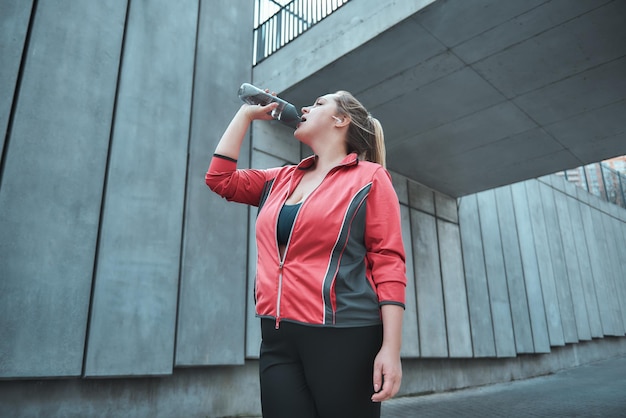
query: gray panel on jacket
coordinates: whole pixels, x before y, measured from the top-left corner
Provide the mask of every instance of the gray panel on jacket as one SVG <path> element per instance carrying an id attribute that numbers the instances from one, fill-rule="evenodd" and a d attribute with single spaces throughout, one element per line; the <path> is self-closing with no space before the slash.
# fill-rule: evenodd
<path id="1" fill-rule="evenodd" d="M 21 62 L 24 49 L 26 35 L 28 30 L 29 20 L 32 10 L 33 0 L 5 0 L 0 3 L 0 16 L 2 16 L 2 24 L 0 24 L 0 62 L 3 62 L 0 66 L 0 157 L 4 148 L 5 136 L 8 125 Z"/>
<path id="2" fill-rule="evenodd" d="M 126 6 L 114 1 L 86 2 L 39 2 L 18 99 L 11 136 L 6 145 L 6 158 L 0 194 L 0 357 L 0 376 L 5 377 L 33 377 L 76 376 L 81 374 L 84 346 L 105 167 Z M 15 23 L 27 24 L 28 19 L 22 18 Z"/>
<path id="3" fill-rule="evenodd" d="M 487 282 L 478 208 L 476 195 L 464 196 L 459 201 L 459 221 L 468 303 L 471 327 L 474 357 L 496 357 L 496 352 Z"/>
<path id="4" fill-rule="evenodd" d="M 412 237 L 417 300 L 420 353 L 421 357 L 448 357 L 444 306 L 440 267 L 439 253 L 437 243 L 436 221 L 434 217 L 416 210 L 411 210 Z"/>
<path id="5" fill-rule="evenodd" d="M 457 224 L 438 219 L 437 223 L 441 269 L 445 307 L 446 326 L 448 339 L 449 356 L 471 358 L 473 355 L 468 305 L 463 266 L 463 258 L 461 247 L 459 227 Z"/>
<path id="6" fill-rule="evenodd" d="M 528 203 L 526 189 L 524 183 L 517 183 L 511 186 L 511 192 L 513 200 L 517 230 L 520 247 L 520 253 L 524 277 L 524 282 L 526 289 L 526 295 L 528 302 L 534 348 L 535 353 L 550 353 L 550 344 L 547 325 L 537 258 Z"/>
<path id="7" fill-rule="evenodd" d="M 584 291 L 580 271 L 579 261 L 577 256 L 575 232 L 580 228 L 573 228 L 570 212 L 569 199 L 565 194 L 555 191 L 554 196 L 559 225 L 562 239 L 564 260 L 571 292 L 577 336 L 581 340 L 591 340 L 591 335 Z"/>
<path id="8" fill-rule="evenodd" d="M 192 83 L 198 3 L 190 0 L 180 2 L 160 1 L 130 3 L 111 149 L 102 220 L 85 371 L 86 376 L 151 375 L 171 373 L 173 365 L 180 257 Z"/>
<path id="9" fill-rule="evenodd" d="M 561 319 L 561 315 L 555 282 L 550 251 L 550 247 L 542 201 L 541 193 L 539 188 L 540 184 L 537 180 L 532 180 L 525 183 L 529 210 L 533 233 L 534 241 L 543 297 L 543 302 L 546 314 L 548 330 L 550 339 L 550 345 L 555 346 L 560 346 L 565 344 Z"/>
<path id="10" fill-rule="evenodd" d="M 476 194 L 483 243 L 485 266 L 493 323 L 497 357 L 512 357 L 516 355 L 515 343 L 507 283 L 507 279 L 503 255 L 495 196 L 494 190 L 490 190 Z"/>
<path id="11" fill-rule="evenodd" d="M 179 309 L 175 364 L 188 366 L 195 365 L 242 364 L 245 356 L 246 270 L 247 264 L 248 210 L 245 205 L 228 202 L 212 192 L 205 184 L 204 177 L 217 143 L 241 103 L 236 94 L 241 83 L 249 79 L 252 37 L 242 34 L 241 28 L 252 26 L 252 3 L 235 7 L 227 2 L 201 3 L 196 56 L 192 121 L 190 138 L 182 265 L 180 285 Z M 240 166 L 249 166 L 249 143 L 246 139 L 239 158 Z M 220 58 L 227 55 L 228 59 Z"/>
<path id="12" fill-rule="evenodd" d="M 502 245 L 502 250 L 506 274 L 513 327 L 515 338 L 516 353 L 530 353 L 534 352 L 533 340 L 527 296 L 519 244 L 513 200 L 510 187 L 503 187 L 494 190 L 495 194 Z"/>
<path id="13" fill-rule="evenodd" d="M 565 343 L 573 343 L 578 342 L 578 337 L 576 328 L 575 317 L 567 269 L 565 264 L 565 260 L 559 219 L 563 214 L 557 213 L 555 204 L 554 195 L 555 192 L 553 188 L 541 182 L 538 182 L 544 211 L 546 231 L 552 266 L 555 289 L 556 289 L 564 340 Z"/>

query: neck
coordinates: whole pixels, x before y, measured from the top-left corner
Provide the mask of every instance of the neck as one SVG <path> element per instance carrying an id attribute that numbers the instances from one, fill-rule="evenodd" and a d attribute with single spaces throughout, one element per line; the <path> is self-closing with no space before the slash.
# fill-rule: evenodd
<path id="1" fill-rule="evenodd" d="M 349 154 L 344 150 L 330 149 L 319 152 L 315 152 L 318 158 L 316 163 L 315 170 L 325 171 L 326 172 L 340 164 L 341 161 Z"/>

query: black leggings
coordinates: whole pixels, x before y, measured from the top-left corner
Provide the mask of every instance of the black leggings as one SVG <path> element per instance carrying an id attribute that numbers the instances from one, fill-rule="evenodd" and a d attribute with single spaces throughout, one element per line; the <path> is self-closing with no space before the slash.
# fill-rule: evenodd
<path id="1" fill-rule="evenodd" d="M 315 327 L 282 322 L 279 329 L 275 329 L 274 320 L 263 319 L 261 323 L 262 341 L 260 356 L 260 377 L 263 418 L 380 418 L 380 403 L 371 402 L 373 392 L 373 363 L 382 343 L 382 325 L 364 327 L 342 328 Z"/>

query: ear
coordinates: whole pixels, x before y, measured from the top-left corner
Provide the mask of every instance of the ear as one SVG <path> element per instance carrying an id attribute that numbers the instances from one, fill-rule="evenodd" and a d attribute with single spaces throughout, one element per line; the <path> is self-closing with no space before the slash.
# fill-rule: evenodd
<path id="1" fill-rule="evenodd" d="M 340 127 L 348 126 L 350 123 L 351 119 L 347 116 L 340 117 L 334 116 L 332 116 L 335 121 L 336 121 L 335 126 Z"/>

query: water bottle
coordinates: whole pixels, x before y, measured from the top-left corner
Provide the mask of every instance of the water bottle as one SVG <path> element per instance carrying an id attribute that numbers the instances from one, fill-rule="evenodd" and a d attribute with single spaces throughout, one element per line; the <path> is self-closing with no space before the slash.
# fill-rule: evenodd
<path id="1" fill-rule="evenodd" d="M 266 105 L 273 102 L 280 103 L 271 113 L 272 117 L 282 123 L 295 129 L 297 124 L 300 122 L 300 117 L 294 105 L 286 101 L 252 85 L 244 82 L 239 89 L 238 94 L 239 98 L 246 103 L 251 104 L 255 104 Z"/>

